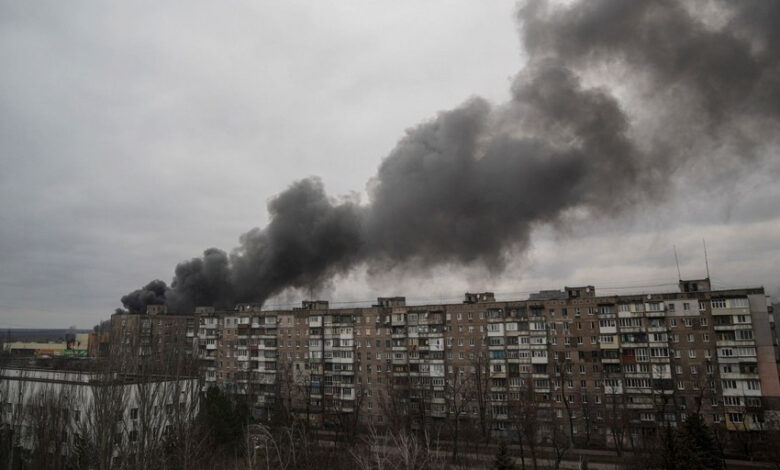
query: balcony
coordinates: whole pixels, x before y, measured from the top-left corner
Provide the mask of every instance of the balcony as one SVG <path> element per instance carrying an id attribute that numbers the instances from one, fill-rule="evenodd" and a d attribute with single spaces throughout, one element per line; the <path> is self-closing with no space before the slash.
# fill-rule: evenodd
<path id="1" fill-rule="evenodd" d="M 630 403 L 625 406 L 629 409 L 642 410 L 654 410 L 655 408 L 654 404 L 650 403 Z M 647 393 L 647 394 L 651 393 L 651 389 L 638 389 L 643 391 L 639 393 Z M 633 393 L 635 389 L 627 389 L 626 392 L 629 393 Z"/>
<path id="2" fill-rule="evenodd" d="M 645 329 L 644 328 L 640 326 L 641 327 L 632 326 L 634 327 L 620 327 L 619 330 L 620 333 L 644 333 Z"/>
<path id="3" fill-rule="evenodd" d="M 547 364 L 548 362 L 548 358 L 547 356 L 541 357 L 540 357 L 535 356 L 531 357 L 531 364 Z"/>
<path id="4" fill-rule="evenodd" d="M 737 315 L 745 315 L 750 316 L 750 309 L 743 307 L 739 307 L 737 308 L 712 308 L 712 316 L 722 316 L 726 315 L 730 316 Z"/>
<path id="5" fill-rule="evenodd" d="M 746 339 L 740 340 L 736 339 L 722 340 L 718 339 L 716 342 L 716 347 L 755 347 L 754 339 Z"/>
<path id="6" fill-rule="evenodd" d="M 648 318 L 662 318 L 666 316 L 666 312 L 662 310 L 658 310 L 656 311 L 648 311 L 644 313 L 644 316 Z"/>

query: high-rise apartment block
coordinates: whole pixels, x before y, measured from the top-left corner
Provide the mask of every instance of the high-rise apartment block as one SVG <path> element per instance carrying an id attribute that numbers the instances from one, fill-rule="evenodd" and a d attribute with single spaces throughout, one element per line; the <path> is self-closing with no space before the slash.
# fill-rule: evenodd
<path id="1" fill-rule="evenodd" d="M 249 398 L 257 416 L 267 416 L 280 407 L 314 422 L 368 422 L 379 424 L 399 421 L 421 426 L 449 419 L 469 420 L 498 433 L 510 430 L 531 406 L 538 413 L 540 430 L 563 425 L 572 432 L 609 438 L 617 425 L 637 435 L 667 423 L 674 425 L 694 411 L 731 431 L 760 430 L 779 419 L 780 395 L 775 327 L 763 288 L 712 290 L 707 280 L 681 281 L 679 292 L 632 295 L 597 296 L 593 286 L 567 287 L 562 291 L 543 291 L 519 301 L 496 301 L 492 293 L 467 293 L 462 304 L 407 305 L 403 297 L 380 298 L 372 307 L 330 308 L 325 301 L 304 301 L 302 307 L 290 310 L 264 310 L 254 304 L 239 304 L 234 311 L 220 312 L 204 307 L 173 322 L 183 334 L 179 344 L 187 344 L 200 363 L 204 382 Z M 114 333 L 125 345 L 135 344 L 125 332 L 129 315 L 114 315 Z M 143 315 L 136 321 L 163 324 L 170 316 Z"/>

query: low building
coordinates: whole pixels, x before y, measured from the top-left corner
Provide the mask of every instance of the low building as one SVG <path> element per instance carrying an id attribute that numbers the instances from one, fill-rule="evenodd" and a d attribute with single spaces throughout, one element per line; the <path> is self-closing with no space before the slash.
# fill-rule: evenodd
<path id="1" fill-rule="evenodd" d="M 62 356 L 69 345 L 65 342 L 24 342 L 18 341 L 3 344 L 4 351 L 13 356 L 22 356 L 26 357 L 39 356 L 47 356 L 51 357 Z"/>
<path id="2" fill-rule="evenodd" d="M 70 335 L 65 341 L 51 342 L 24 342 L 20 341 L 5 343 L 3 346 L 4 351 L 15 357 L 21 356 L 24 357 L 87 357 L 90 340 L 90 334 L 86 333 L 79 333 L 74 335 Z"/>
<path id="3" fill-rule="evenodd" d="M 95 452 L 103 452 L 110 463 L 130 459 L 139 448 L 150 448 L 163 442 L 165 435 L 196 419 L 200 387 L 196 377 L 150 376 L 109 372 L 67 370 L 9 366 L 0 369 L 0 427 L 5 437 L 12 440 L 14 449 L 32 451 L 29 455 L 40 457 L 57 456 L 67 457 L 83 446 L 91 446 Z M 105 435 L 112 436 L 109 440 L 102 439 Z"/>

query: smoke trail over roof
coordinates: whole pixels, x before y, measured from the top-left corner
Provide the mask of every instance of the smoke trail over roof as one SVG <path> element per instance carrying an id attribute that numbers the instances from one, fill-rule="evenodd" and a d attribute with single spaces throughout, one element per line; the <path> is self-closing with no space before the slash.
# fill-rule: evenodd
<path id="1" fill-rule="evenodd" d="M 511 101 L 496 106 L 476 97 L 409 130 L 380 165 L 377 174 L 368 184 L 369 199 L 364 205 L 354 199 L 329 197 L 318 178 L 299 180 L 269 202 L 270 224 L 241 235 L 240 246 L 229 253 L 211 248 L 199 257 L 178 264 L 170 288 L 157 280 L 121 299 L 126 309 L 137 314 L 149 304 L 167 303 L 172 311 L 187 312 L 199 304 L 229 307 L 240 301 L 260 302 L 287 288 L 316 286 L 363 263 L 378 267 L 480 262 L 500 269 L 507 261 L 507 252 L 526 249 L 532 230 L 539 225 L 563 222 L 574 210 L 592 216 L 613 216 L 663 197 L 660 184 L 672 178 L 702 177 L 703 169 L 755 161 L 764 146 L 776 143 L 780 110 L 780 4 L 774 1 L 710 2 L 709 17 L 696 18 L 684 3 L 664 1 L 587 0 L 567 6 L 553 6 L 541 1 L 526 2 L 518 10 L 518 20 L 529 63 L 514 78 Z"/>

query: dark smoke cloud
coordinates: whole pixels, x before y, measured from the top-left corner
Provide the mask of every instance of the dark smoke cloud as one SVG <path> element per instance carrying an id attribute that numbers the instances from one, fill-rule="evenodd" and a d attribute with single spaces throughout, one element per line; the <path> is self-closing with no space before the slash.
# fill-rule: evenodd
<path id="1" fill-rule="evenodd" d="M 124 306 L 135 313 L 149 304 L 167 302 L 172 311 L 187 312 L 200 303 L 225 308 L 240 300 L 261 302 L 284 289 L 316 286 L 362 262 L 381 270 L 396 266 L 481 263 L 501 270 L 510 251 L 525 249 L 535 226 L 563 221 L 572 210 L 596 217 L 616 215 L 663 196 L 663 186 L 688 161 L 701 160 L 713 166 L 722 146 L 728 149 L 728 158 L 755 159 L 759 147 L 776 141 L 780 101 L 779 2 L 716 3 L 724 26 L 717 28 L 692 16 L 681 2 L 659 1 L 588 0 L 563 8 L 539 1 L 526 2 L 517 12 L 529 60 L 512 85 L 512 100 L 496 107 L 477 97 L 408 131 L 384 161 L 368 186 L 369 202 L 361 206 L 354 198 L 338 200 L 327 196 L 319 179 L 309 178 L 295 183 L 269 203 L 270 224 L 262 229 L 256 228 L 241 236 L 240 245 L 230 254 L 211 248 L 202 257 L 178 264 L 170 289 L 158 280 L 122 298 Z M 616 64 L 646 88 L 637 90 L 637 102 L 622 103 L 606 84 L 586 86 L 584 76 L 605 64 Z M 652 109 L 649 138 L 641 138 L 626 106 Z"/>
<path id="2" fill-rule="evenodd" d="M 533 1 L 520 10 L 520 20 L 524 27 L 523 42 L 532 57 L 551 56 L 575 69 L 588 68 L 596 60 L 620 61 L 649 73 L 657 88 L 673 86 L 684 87 L 686 92 L 694 94 L 713 125 L 726 124 L 749 113 L 759 113 L 775 119 L 780 109 L 780 77 L 778 73 L 778 38 L 777 25 L 780 20 L 780 6 L 775 2 L 756 1 L 734 2 L 712 2 L 720 5 L 721 14 L 730 18 L 722 29 L 713 30 L 688 12 L 683 1 L 652 1 L 624 2 L 613 0 L 595 0 L 579 3 L 566 10 L 552 8 L 545 2 Z"/>
<path id="3" fill-rule="evenodd" d="M 233 306 L 227 303 L 234 296 L 234 289 L 231 280 L 231 270 L 228 256 L 224 251 L 214 248 L 205 250 L 202 257 L 180 263 L 176 266 L 174 279 L 168 294 L 168 304 L 172 311 L 192 311 L 197 305 L 212 305 L 219 308 L 227 308 Z"/>
<path id="4" fill-rule="evenodd" d="M 238 301 L 261 301 L 287 287 L 306 287 L 315 286 L 337 273 L 348 269 L 363 255 L 362 222 L 362 209 L 352 200 L 336 202 L 327 197 L 322 184 L 317 178 L 295 182 L 291 187 L 271 201 L 268 206 L 271 223 L 264 229 L 254 229 L 241 236 L 241 246 L 231 254 L 232 280 Z"/>
<path id="5" fill-rule="evenodd" d="M 166 295 L 168 288 L 165 282 L 161 280 L 153 280 L 145 286 L 126 295 L 121 298 L 121 302 L 130 313 L 145 313 L 146 306 L 151 305 L 162 305 L 166 303 Z M 117 313 L 121 313 L 121 309 L 117 309 Z"/>

